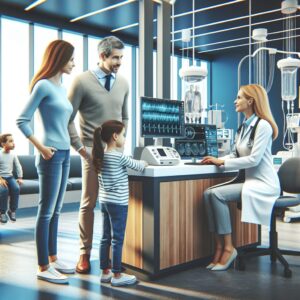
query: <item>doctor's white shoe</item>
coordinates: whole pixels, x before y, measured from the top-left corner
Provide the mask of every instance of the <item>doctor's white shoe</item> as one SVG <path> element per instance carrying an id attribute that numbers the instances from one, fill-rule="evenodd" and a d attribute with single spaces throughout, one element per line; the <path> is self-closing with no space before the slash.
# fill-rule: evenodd
<path id="1" fill-rule="evenodd" d="M 210 264 L 206 266 L 206 269 L 210 270 L 215 266 L 217 265 L 213 263 L 210 263 Z"/>
<path id="2" fill-rule="evenodd" d="M 210 270 L 214 271 L 222 271 L 227 270 L 235 259 L 236 259 L 237 255 L 238 254 L 236 249 L 234 249 L 230 257 L 226 263 L 226 264 L 223 265 L 218 263 Z"/>
<path id="3" fill-rule="evenodd" d="M 67 284 L 68 282 L 68 277 L 60 273 L 51 266 L 46 270 L 37 272 L 37 278 L 41 280 L 47 281 L 52 283 L 61 284 Z"/>

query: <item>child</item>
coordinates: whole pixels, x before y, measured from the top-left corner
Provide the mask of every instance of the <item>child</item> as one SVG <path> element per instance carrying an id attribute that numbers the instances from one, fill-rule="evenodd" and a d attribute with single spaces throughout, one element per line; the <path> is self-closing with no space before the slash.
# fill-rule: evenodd
<path id="1" fill-rule="evenodd" d="M 122 286 L 136 283 L 136 276 L 121 273 L 121 267 L 122 249 L 126 225 L 129 195 L 128 178 L 126 167 L 140 171 L 143 171 L 148 164 L 144 161 L 138 161 L 124 155 L 116 149 L 123 148 L 125 141 L 125 127 L 123 123 L 115 120 L 111 120 L 106 122 L 95 130 L 94 135 L 92 154 L 93 163 L 98 174 L 99 182 L 99 199 L 103 221 L 103 231 L 100 246 L 100 267 L 102 270 L 101 282 L 110 282 L 114 286 Z M 109 265 L 109 255 L 110 245 L 112 248 L 112 266 L 111 271 Z M 105 151 L 102 143 L 106 144 Z"/>
<path id="2" fill-rule="evenodd" d="M 16 222 L 16 211 L 18 207 L 18 203 L 20 191 L 19 185 L 23 183 L 22 179 L 23 175 L 22 168 L 17 157 L 13 154 L 11 152 L 15 147 L 13 138 L 11 134 L 4 134 L 0 136 L 0 144 L 2 148 L 0 151 L 0 214 L 0 223 L 3 224 L 7 223 L 7 215 L 12 222 Z M 16 180 L 13 175 L 14 167 L 17 174 L 18 179 Z M 10 196 L 9 209 L 7 212 L 8 204 L 8 196 Z"/>

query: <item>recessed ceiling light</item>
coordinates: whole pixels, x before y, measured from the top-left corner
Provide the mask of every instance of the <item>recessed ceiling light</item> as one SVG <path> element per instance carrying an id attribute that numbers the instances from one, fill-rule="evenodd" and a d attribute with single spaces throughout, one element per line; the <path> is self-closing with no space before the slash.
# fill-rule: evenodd
<path id="1" fill-rule="evenodd" d="M 75 22 L 82 19 L 98 14 L 102 13 L 103 12 L 111 10 L 116 8 L 130 3 L 133 2 L 138 1 L 136 0 L 128 0 L 126 1 L 125 1 L 118 3 L 114 5 L 109 6 L 102 9 L 91 12 L 78 17 L 70 20 L 70 22 Z"/>
<path id="2" fill-rule="evenodd" d="M 28 6 L 23 10 L 28 11 L 41 4 L 47 1 L 48 0 L 38 0 L 34 2 L 30 5 Z"/>

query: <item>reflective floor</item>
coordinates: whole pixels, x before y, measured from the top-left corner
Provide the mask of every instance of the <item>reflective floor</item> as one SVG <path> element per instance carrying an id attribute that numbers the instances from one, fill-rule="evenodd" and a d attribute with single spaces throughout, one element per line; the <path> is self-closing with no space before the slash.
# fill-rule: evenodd
<path id="1" fill-rule="evenodd" d="M 41 300 L 110 299 L 265 299 L 300 299 L 300 257 L 288 257 L 293 273 L 293 278 L 287 279 L 282 276 L 283 270 L 282 266 L 278 263 L 271 265 L 268 257 L 255 258 L 248 261 L 246 271 L 242 272 L 233 269 L 223 272 L 214 272 L 208 271 L 203 267 L 196 266 L 190 270 L 174 273 L 154 281 L 144 281 L 140 280 L 138 284 L 131 287 L 121 288 L 113 288 L 108 284 L 99 284 L 98 250 L 101 227 L 99 210 L 96 214 L 95 230 L 92 256 L 92 272 L 88 275 L 70 275 L 69 285 L 58 285 L 36 280 L 36 263 L 35 246 L 33 237 L 35 218 L 33 209 L 24 209 L 18 212 L 18 219 L 16 223 L 10 223 L 0 226 L 0 300 L 7 300 Z M 70 263 L 75 265 L 78 255 L 78 232 L 77 227 L 78 205 L 67 205 L 61 216 L 59 230 L 59 257 Z M 300 249 L 300 222 L 286 224 L 279 222 L 279 230 L 281 245 Z M 267 232 L 263 229 L 262 236 L 264 242 L 267 237 Z"/>

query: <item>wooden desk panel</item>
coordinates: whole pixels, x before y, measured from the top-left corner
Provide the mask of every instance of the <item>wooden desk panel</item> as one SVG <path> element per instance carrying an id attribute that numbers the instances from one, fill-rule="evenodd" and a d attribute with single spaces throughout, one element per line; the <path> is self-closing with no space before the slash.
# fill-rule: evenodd
<path id="1" fill-rule="evenodd" d="M 230 180 L 229 176 L 218 177 L 212 174 L 212 178 L 183 176 L 173 181 L 166 178 L 147 178 L 131 177 L 129 181 L 130 195 L 128 217 L 122 259 L 123 263 L 141 270 L 152 276 L 156 276 L 170 268 L 180 268 L 184 265 L 204 259 L 212 255 L 214 249 L 213 236 L 208 230 L 207 218 L 202 198 L 204 191 L 209 187 Z M 259 243 L 258 225 L 241 223 L 240 211 L 236 208 L 236 203 L 231 203 L 229 207 L 232 215 L 233 239 L 236 247 Z"/>
<path id="2" fill-rule="evenodd" d="M 213 236 L 208 230 L 208 224 L 203 199 L 203 193 L 209 187 L 228 180 L 228 178 L 225 179 L 219 178 L 217 179 L 208 179 L 166 182 L 160 183 L 160 269 L 164 269 L 176 265 L 185 263 L 212 255 L 213 251 Z M 243 245 L 257 242 L 258 236 L 257 226 L 240 222 L 240 212 L 236 207 L 236 203 L 231 203 L 230 208 L 232 217 L 233 231 L 233 239 L 237 247 Z"/>
<path id="3" fill-rule="evenodd" d="M 142 183 L 135 181 L 130 181 L 129 186 L 130 194 L 130 198 L 129 202 L 127 223 L 125 236 L 122 257 L 122 261 L 127 264 L 134 266 L 138 268 L 143 269 L 143 260 L 142 256 L 143 248 L 143 219 L 142 221 L 143 214 Z"/>

